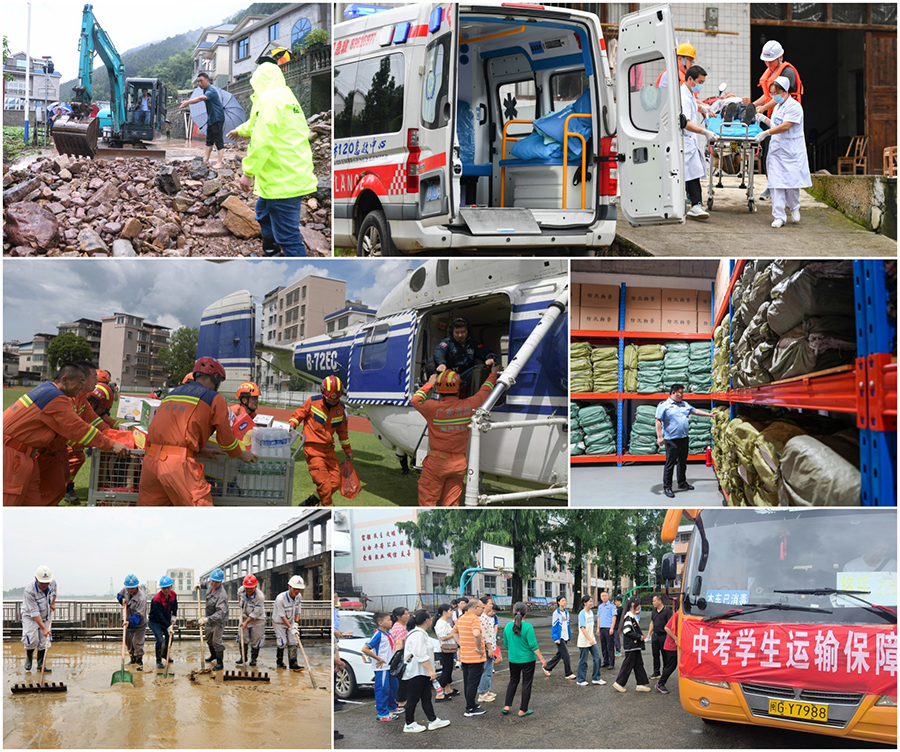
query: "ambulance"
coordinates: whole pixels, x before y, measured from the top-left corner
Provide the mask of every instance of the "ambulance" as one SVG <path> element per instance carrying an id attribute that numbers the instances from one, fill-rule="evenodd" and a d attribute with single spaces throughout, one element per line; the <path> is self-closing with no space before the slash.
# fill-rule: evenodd
<path id="1" fill-rule="evenodd" d="M 334 225 L 336 246 L 356 247 L 358 256 L 388 256 L 425 250 L 462 249 L 498 254 L 547 249 L 578 254 L 613 243 L 618 210 L 634 225 L 683 223 L 685 214 L 683 141 L 679 90 L 654 86 L 663 70 L 676 70 L 674 24 L 668 5 L 642 9 L 621 19 L 616 54 L 609 56 L 596 14 L 528 3 L 472 4 L 427 3 L 380 9 L 334 26 Z"/>

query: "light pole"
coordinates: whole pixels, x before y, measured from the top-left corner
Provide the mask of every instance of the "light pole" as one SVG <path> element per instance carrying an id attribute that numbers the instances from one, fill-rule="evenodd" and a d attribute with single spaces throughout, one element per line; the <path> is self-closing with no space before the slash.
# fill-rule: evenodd
<path id="1" fill-rule="evenodd" d="M 26 47 L 26 66 L 25 89 L 24 131 L 24 142 L 27 146 L 29 138 L 29 117 L 30 95 L 30 70 L 31 66 L 30 45 L 31 11 L 31 4 L 29 1 L 28 5 Z"/>

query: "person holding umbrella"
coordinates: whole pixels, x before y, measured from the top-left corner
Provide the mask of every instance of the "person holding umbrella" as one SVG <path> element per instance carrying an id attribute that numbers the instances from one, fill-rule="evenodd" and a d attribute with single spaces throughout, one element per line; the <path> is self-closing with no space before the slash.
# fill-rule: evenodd
<path id="1" fill-rule="evenodd" d="M 208 74 L 202 71 L 197 76 L 197 86 L 203 91 L 200 95 L 180 103 L 179 107 L 183 109 L 199 102 L 204 102 L 206 109 L 207 119 L 205 164 L 209 165 L 213 147 L 216 146 L 218 163 L 213 168 L 218 169 L 223 169 L 222 153 L 224 149 L 223 131 L 225 119 L 224 110 L 219 90 L 211 84 Z"/>
<path id="2" fill-rule="evenodd" d="M 286 82 L 275 56 L 280 50 L 274 50 L 268 55 L 263 55 L 257 60 L 258 66 L 250 80 L 254 93 L 251 97 L 253 104 L 248 120 L 227 134 L 227 138 L 250 137 L 247 155 L 242 161 L 243 175 L 240 180 L 241 188 L 247 192 L 252 188 L 257 198 L 255 217 L 261 228 L 263 256 L 283 255 L 305 257 L 306 250 L 299 231 L 302 197 L 315 192 L 317 187 L 306 119 L 298 101 Z"/>

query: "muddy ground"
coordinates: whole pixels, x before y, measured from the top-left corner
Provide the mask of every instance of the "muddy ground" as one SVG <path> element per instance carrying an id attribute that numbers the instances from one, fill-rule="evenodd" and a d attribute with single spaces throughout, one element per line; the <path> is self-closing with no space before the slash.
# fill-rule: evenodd
<path id="1" fill-rule="evenodd" d="M 47 666 L 53 669 L 45 680 L 66 683 L 67 693 L 11 694 L 13 683 L 39 683 L 39 671 L 24 671 L 25 655 L 23 647 L 16 639 L 3 644 L 3 748 L 245 748 L 266 749 L 331 747 L 331 679 L 330 646 L 325 640 L 303 640 L 319 690 L 313 690 L 307 673 L 275 669 L 275 645 L 270 641 L 262 649 L 257 670 L 269 672 L 270 683 L 222 681 L 221 672 L 198 675 L 200 666 L 199 639 L 176 642 L 173 647 L 174 680 L 157 677 L 152 639 L 146 642 L 143 674 L 125 664 L 134 677 L 134 685 L 110 685 L 112 674 L 121 668 L 121 642 L 70 642 L 59 639 L 53 646 Z M 238 651 L 233 641 L 226 640 L 225 669 L 233 670 Z"/>

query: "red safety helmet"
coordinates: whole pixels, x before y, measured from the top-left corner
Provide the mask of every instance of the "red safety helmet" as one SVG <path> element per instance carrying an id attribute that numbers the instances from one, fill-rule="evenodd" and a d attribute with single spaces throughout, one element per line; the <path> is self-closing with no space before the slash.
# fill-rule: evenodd
<path id="1" fill-rule="evenodd" d="M 186 383 L 194 381 L 194 378 L 193 373 L 188 373 L 183 379 L 182 384 L 186 384 Z"/>
<path id="2" fill-rule="evenodd" d="M 447 369 L 437 375 L 436 392 L 443 394 L 458 394 L 461 381 L 458 373 L 450 369 Z"/>
<path id="3" fill-rule="evenodd" d="M 218 376 L 220 381 L 225 380 L 226 376 L 225 368 L 215 359 L 207 356 L 199 358 L 196 360 L 192 370 L 193 373 L 200 373 L 212 376 Z"/>
<path id="4" fill-rule="evenodd" d="M 257 587 L 258 583 L 257 579 L 254 575 L 250 574 L 244 578 L 242 585 L 246 588 Z"/>
<path id="5" fill-rule="evenodd" d="M 111 379 L 109 372 L 101 369 L 97 369 L 96 374 L 96 378 L 98 383 L 109 384 Z"/>
<path id="6" fill-rule="evenodd" d="M 237 388 L 236 398 L 240 401 L 241 397 L 245 396 L 252 397 L 260 397 L 260 391 L 258 386 L 252 382 L 244 382 Z"/>
<path id="7" fill-rule="evenodd" d="M 335 400 L 339 400 L 342 395 L 343 387 L 341 380 L 336 376 L 331 375 L 325 378 L 322 383 L 322 393 L 325 398 L 333 401 Z"/>

